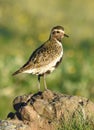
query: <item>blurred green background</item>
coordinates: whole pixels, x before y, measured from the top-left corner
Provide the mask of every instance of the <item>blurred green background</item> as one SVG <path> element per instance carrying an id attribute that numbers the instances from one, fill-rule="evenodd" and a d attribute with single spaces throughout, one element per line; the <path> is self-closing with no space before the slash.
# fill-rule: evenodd
<path id="1" fill-rule="evenodd" d="M 69 0 L 46 0 L 48 1 L 40 0 L 0 0 L 0 118 L 5 119 L 8 113 L 13 110 L 12 105 L 13 100 L 16 96 L 21 95 L 32 92 L 37 92 L 37 77 L 33 75 L 27 74 L 21 74 L 15 77 L 12 77 L 11 74 L 24 64 L 28 59 L 32 52 L 45 41 L 48 39 L 51 28 L 56 25 L 60 25 L 64 26 L 66 32 L 70 37 L 63 40 L 64 51 L 64 55 L 62 64 L 51 74 L 47 76 L 46 80 L 47 82 L 48 88 L 54 91 L 68 94 L 73 95 L 83 96 L 90 99 L 90 100 L 94 101 L 94 0 L 81 0 L 77 1 L 73 0 L 67 1 Z M 41 90 L 44 91 L 43 82 L 41 79 Z"/>

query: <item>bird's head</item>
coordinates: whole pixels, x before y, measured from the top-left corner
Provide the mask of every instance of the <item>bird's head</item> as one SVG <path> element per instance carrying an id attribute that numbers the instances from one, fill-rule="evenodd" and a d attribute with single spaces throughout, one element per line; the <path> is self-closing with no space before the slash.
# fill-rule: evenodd
<path id="1" fill-rule="evenodd" d="M 65 35 L 64 28 L 61 26 L 56 26 L 52 28 L 50 36 L 51 39 L 58 39 L 56 40 L 61 41 L 62 38 L 65 37 L 69 37 L 66 33 Z"/>

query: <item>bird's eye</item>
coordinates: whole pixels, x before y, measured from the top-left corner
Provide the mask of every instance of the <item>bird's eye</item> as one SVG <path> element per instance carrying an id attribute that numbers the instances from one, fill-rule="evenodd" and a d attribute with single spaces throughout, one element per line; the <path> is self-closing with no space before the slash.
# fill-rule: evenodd
<path id="1" fill-rule="evenodd" d="M 52 34 L 60 33 L 60 31 L 53 31 Z"/>
<path id="2" fill-rule="evenodd" d="M 53 31 L 52 34 L 55 34 L 55 31 Z"/>
<path id="3" fill-rule="evenodd" d="M 57 33 L 60 33 L 58 30 Z"/>

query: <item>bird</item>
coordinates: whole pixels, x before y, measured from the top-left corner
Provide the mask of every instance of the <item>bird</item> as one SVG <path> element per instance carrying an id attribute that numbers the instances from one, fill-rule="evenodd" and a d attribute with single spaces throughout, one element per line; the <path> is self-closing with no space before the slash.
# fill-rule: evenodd
<path id="1" fill-rule="evenodd" d="M 35 50 L 31 55 L 28 60 L 22 67 L 12 74 L 13 76 L 18 74 L 21 73 L 26 73 L 33 74 L 38 76 L 38 89 L 40 92 L 40 77 L 43 76 L 44 86 L 45 90 L 49 89 L 47 88 L 46 79 L 45 79 L 47 74 L 49 74 L 55 70 L 55 69 L 59 64 L 62 60 L 63 55 L 63 51 L 62 38 L 66 37 L 70 37 L 64 32 L 64 27 L 60 25 L 56 25 L 58 26 L 55 26 L 51 29 L 50 34 L 48 40 L 41 45 L 36 49 Z"/>

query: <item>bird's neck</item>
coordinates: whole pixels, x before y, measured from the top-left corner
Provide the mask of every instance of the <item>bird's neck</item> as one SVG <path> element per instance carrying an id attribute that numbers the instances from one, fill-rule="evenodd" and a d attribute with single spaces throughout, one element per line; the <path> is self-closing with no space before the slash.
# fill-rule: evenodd
<path id="1" fill-rule="evenodd" d="M 49 40 L 55 41 L 61 43 L 62 43 L 62 39 L 60 38 L 58 38 L 52 37 L 50 35 Z"/>
<path id="2" fill-rule="evenodd" d="M 50 37 L 49 39 L 50 41 L 54 41 L 62 44 L 62 40 L 61 39 L 53 38 Z"/>

